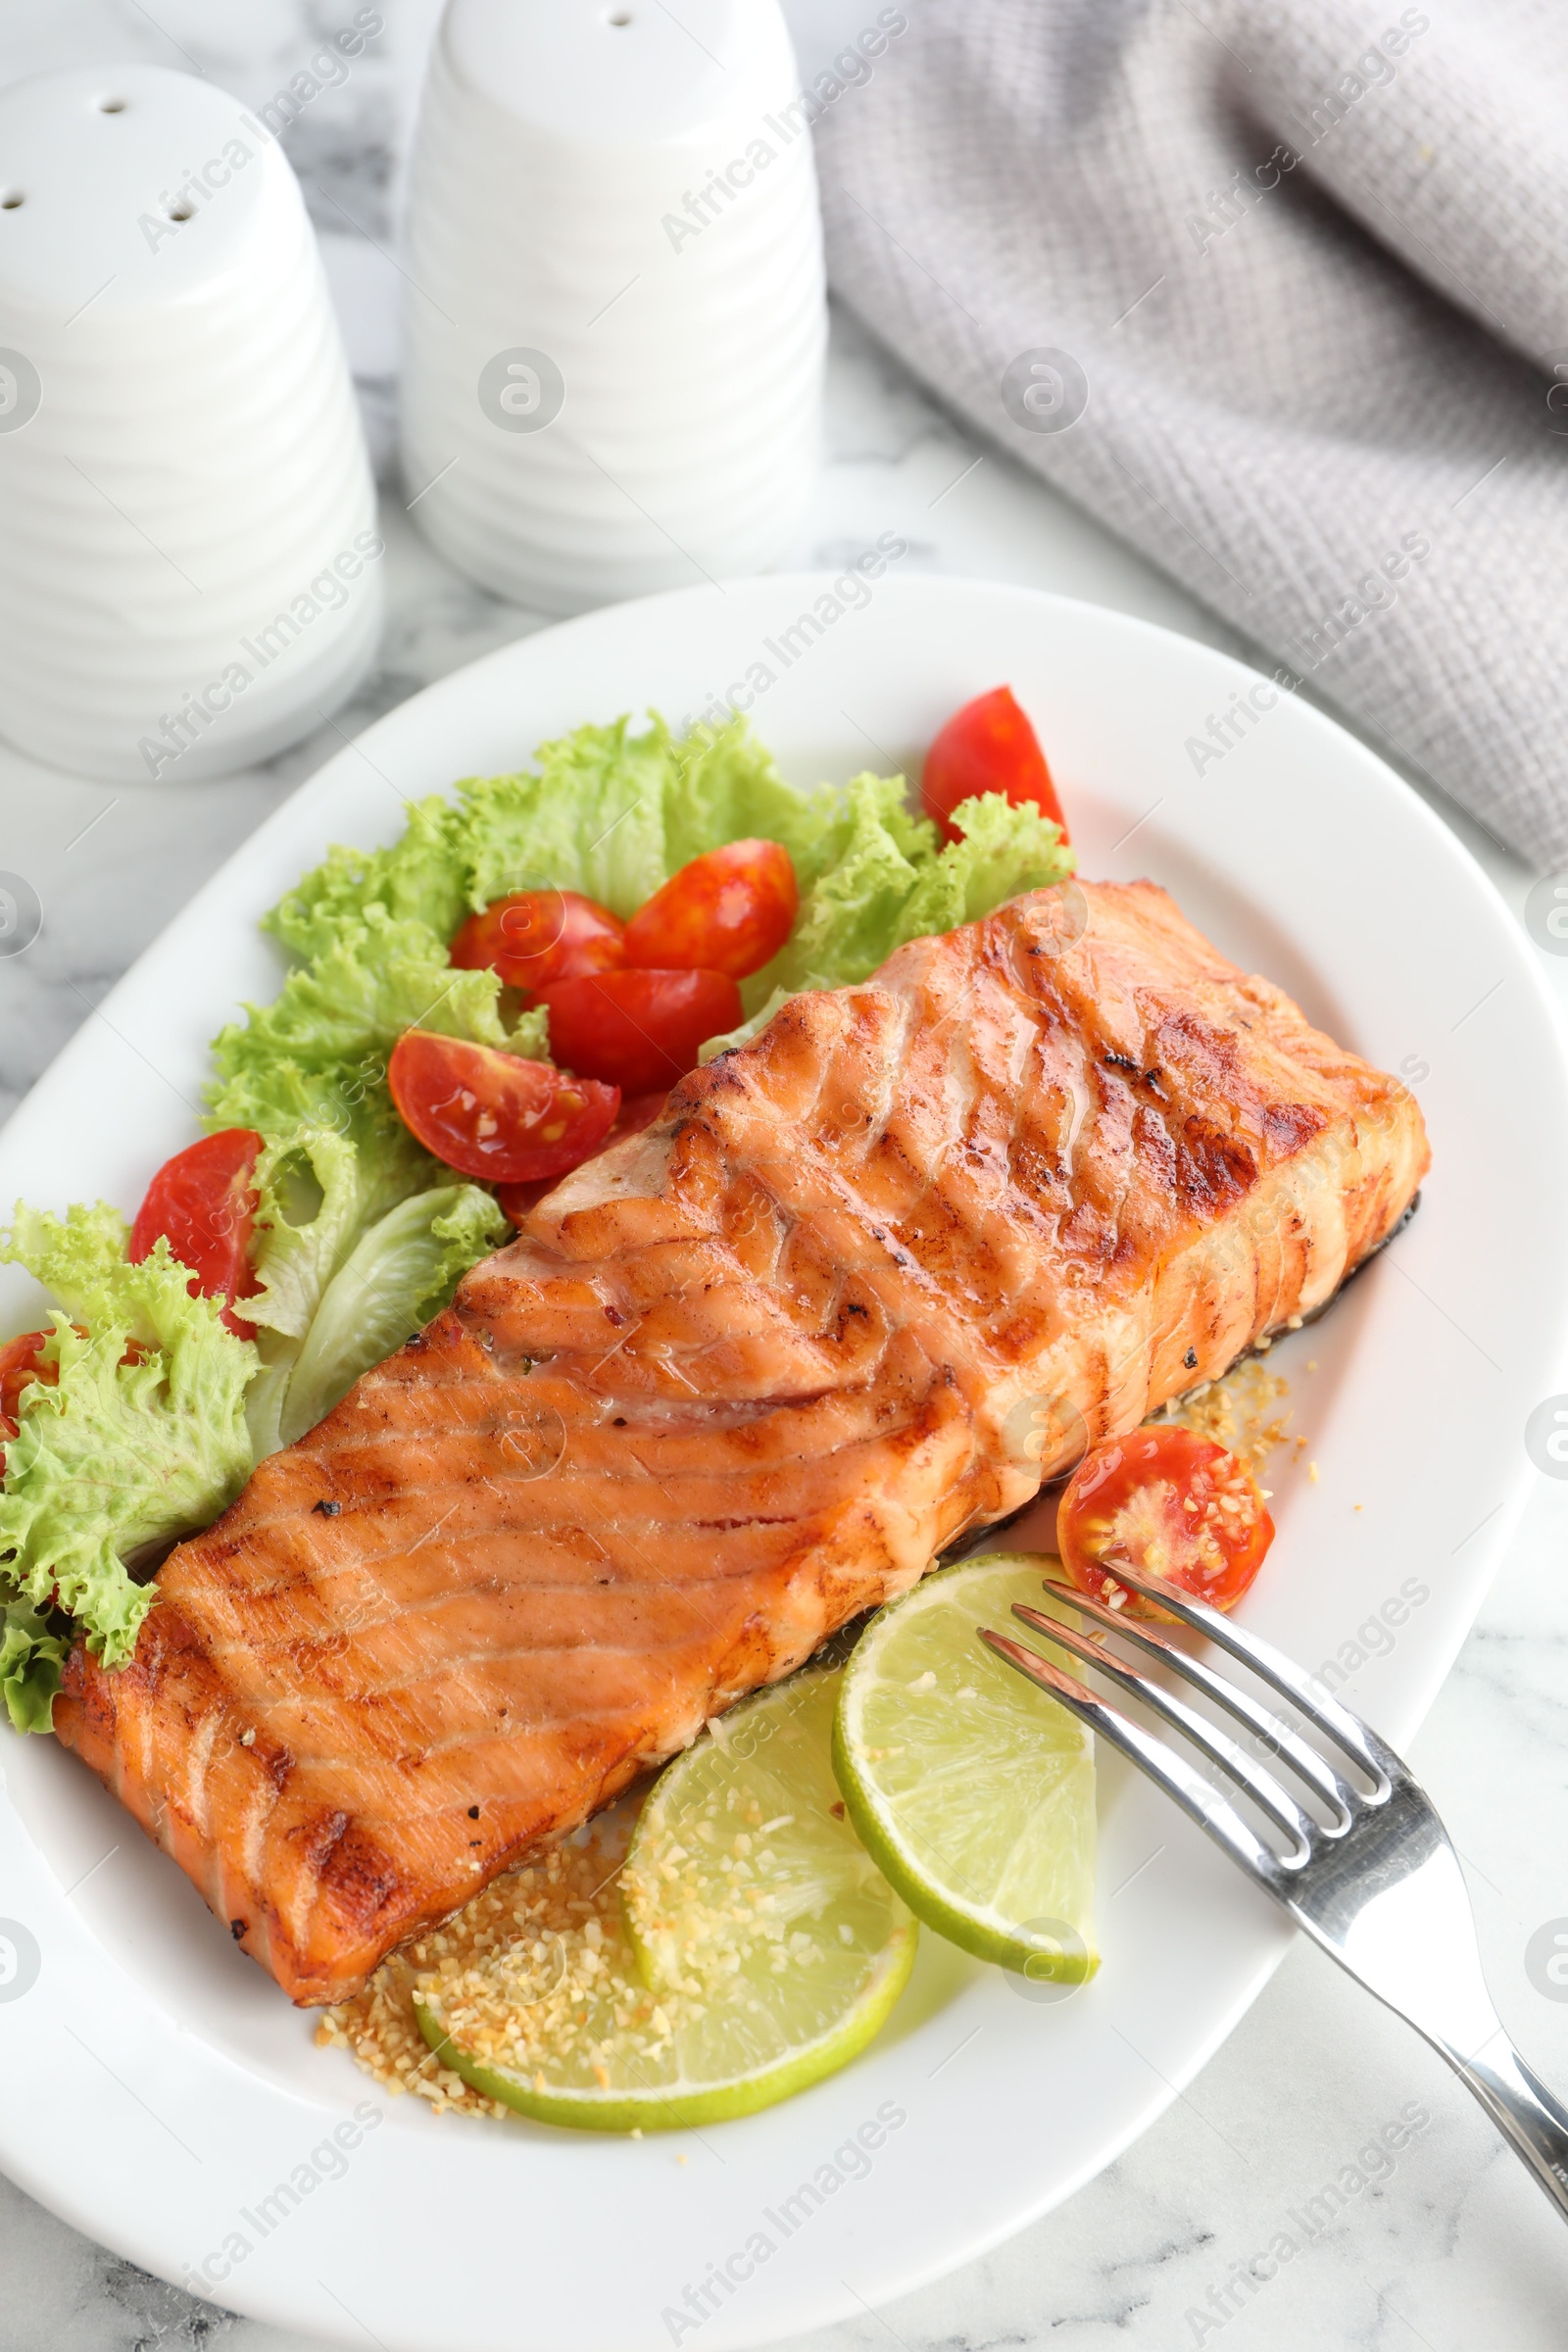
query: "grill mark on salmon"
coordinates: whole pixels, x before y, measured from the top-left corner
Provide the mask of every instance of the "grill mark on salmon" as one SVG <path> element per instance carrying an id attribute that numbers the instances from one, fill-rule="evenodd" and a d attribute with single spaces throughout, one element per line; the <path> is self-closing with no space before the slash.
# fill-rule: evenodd
<path id="1" fill-rule="evenodd" d="M 1020 1508 L 1063 1459 L 1072 1413 L 1094 1438 L 1117 1433 L 1327 1298 L 1403 1214 L 1428 1162 L 1421 1117 L 1408 1092 L 1315 1032 L 1283 994 L 1226 962 L 1152 884 L 1085 886 L 1087 931 L 1057 954 L 1051 893 L 1027 897 L 946 938 L 910 943 L 862 988 L 795 999 L 757 1041 L 682 1082 L 657 1125 L 615 1147 L 540 1200 L 520 1238 L 466 1277 L 451 1309 L 362 1382 L 315 1432 L 263 1464 L 220 1521 L 171 1553 L 131 1663 L 112 1675 L 75 1649 L 55 1727 L 191 1877 L 222 1923 L 302 2005 L 344 1998 L 394 1945 L 592 1813 L 747 1690 L 791 1670 L 851 1616 L 913 1583 L 945 1544 Z"/>

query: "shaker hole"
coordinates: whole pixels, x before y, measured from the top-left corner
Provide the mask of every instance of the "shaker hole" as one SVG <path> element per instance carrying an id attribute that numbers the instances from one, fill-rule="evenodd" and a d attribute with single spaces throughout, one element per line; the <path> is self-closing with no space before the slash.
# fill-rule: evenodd
<path id="1" fill-rule="evenodd" d="M 194 217 L 195 208 L 187 203 L 170 207 L 168 218 L 176 222 L 185 222 Z"/>
<path id="2" fill-rule="evenodd" d="M 631 11 L 620 10 L 610 14 L 607 20 L 612 26 L 622 28 L 630 25 L 633 21 Z"/>
<path id="3" fill-rule="evenodd" d="M 21 191 L 7 190 L 0 198 L 0 209 L 13 210 L 20 208 L 24 203 L 24 196 Z"/>
<path id="4" fill-rule="evenodd" d="M 98 111 L 107 114 L 118 114 L 126 110 L 126 101 L 122 97 L 109 96 L 100 98 L 96 103 Z"/>

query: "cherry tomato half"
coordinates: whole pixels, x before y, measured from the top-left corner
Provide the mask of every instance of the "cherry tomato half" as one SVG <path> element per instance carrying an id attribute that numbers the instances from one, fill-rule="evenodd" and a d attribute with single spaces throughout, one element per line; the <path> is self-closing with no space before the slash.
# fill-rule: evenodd
<path id="1" fill-rule="evenodd" d="M 659 1116 L 667 1099 L 663 1089 L 648 1094 L 623 1097 L 618 1114 L 599 1150 L 603 1152 L 651 1125 Z M 525 1184 L 497 1186 L 497 1199 L 504 1212 L 514 1226 L 520 1227 L 529 1212 L 552 1190 L 559 1179 L 552 1178 Z"/>
<path id="2" fill-rule="evenodd" d="M 52 1385 L 58 1381 L 58 1367 L 54 1363 L 41 1361 L 39 1352 L 50 1335 L 42 1332 L 28 1332 L 21 1335 L 0 1347 L 0 1441 L 15 1438 L 19 1430 L 19 1409 L 22 1393 L 33 1380 Z M 0 1446 L 0 1479 L 5 1475 L 5 1453 Z"/>
<path id="3" fill-rule="evenodd" d="M 252 1338 L 254 1327 L 232 1312 L 233 1302 L 254 1294 L 261 1286 L 250 1262 L 249 1251 L 258 1198 L 251 1177 L 265 1139 L 254 1131 L 232 1127 L 208 1136 L 168 1159 L 152 1180 L 132 1229 L 128 1254 L 134 1264 L 146 1259 L 160 1236 L 167 1238 L 173 1257 L 192 1271 L 191 1296 L 222 1296 L 227 1301 L 220 1314 L 225 1325 L 242 1338 Z"/>
<path id="4" fill-rule="evenodd" d="M 792 858 L 782 845 L 762 838 L 733 842 L 691 860 L 644 904 L 625 928 L 624 948 L 626 963 L 641 968 L 707 970 L 741 979 L 759 970 L 776 955 L 787 940 L 798 910 L 799 891 Z"/>
<path id="5" fill-rule="evenodd" d="M 738 1026 L 744 1016 L 739 991 L 732 977 L 709 971 L 631 969 L 568 979 L 543 992 L 550 1018 L 551 1051 L 570 1069 L 620 1085 L 629 1095 L 666 1090 L 697 1064 L 698 1048 L 710 1037 Z"/>
<path id="6" fill-rule="evenodd" d="M 1034 728 L 1008 687 L 1003 686 L 973 699 L 949 719 L 931 743 L 924 764 L 921 786 L 923 807 L 947 841 L 960 837 L 950 821 L 953 810 L 965 800 L 989 792 L 1002 792 L 1013 805 L 1036 804 L 1044 815 L 1061 826 L 1063 843 L 1068 839 L 1065 818 Z"/>
<path id="7" fill-rule="evenodd" d="M 1163 1578 L 1218 1609 L 1229 1609 L 1248 1591 L 1276 1532 L 1256 1483 L 1246 1465 L 1226 1448 L 1176 1424 L 1148 1426 L 1094 1447 L 1072 1475 L 1057 1506 L 1057 1547 L 1072 1582 L 1102 1600 L 1123 1592 L 1128 1614 L 1167 1616 L 1113 1581 L 1116 1560 Z"/>
<path id="8" fill-rule="evenodd" d="M 58 1366 L 40 1361 L 40 1351 L 50 1334 L 36 1331 L 20 1335 L 0 1348 L 0 1437 L 13 1438 L 18 1434 L 20 1397 L 24 1390 L 36 1379 L 52 1384 L 58 1380 Z"/>
<path id="9" fill-rule="evenodd" d="M 404 1122 L 424 1147 L 461 1173 L 477 1179 L 513 1184 L 562 1176 L 599 1150 L 620 1106 L 619 1089 L 568 1076 L 551 1065 L 415 1028 L 401 1036 L 389 1060 L 388 1079 L 393 1101 Z"/>
<path id="10" fill-rule="evenodd" d="M 535 994 L 554 981 L 589 971 L 618 968 L 624 961 L 621 923 L 606 908 L 577 892 L 549 889 L 517 893 L 494 902 L 464 924 L 450 948 L 450 963 L 464 969 L 493 968 L 508 985 Z"/>
<path id="11" fill-rule="evenodd" d="M 668 1089 L 660 1088 L 649 1092 L 623 1096 L 620 1111 L 607 1141 L 607 1146 L 642 1132 L 659 1118 L 667 1100 Z"/>

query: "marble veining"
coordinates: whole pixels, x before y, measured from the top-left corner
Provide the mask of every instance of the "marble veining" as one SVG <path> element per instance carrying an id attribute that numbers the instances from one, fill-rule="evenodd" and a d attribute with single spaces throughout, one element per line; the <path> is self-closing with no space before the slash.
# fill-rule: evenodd
<path id="1" fill-rule="evenodd" d="M 1151 2132 L 1066 2205 L 950 2278 L 811 2339 L 814 2352 L 995 2352 L 1049 2344 L 1054 2352 L 1164 2352 L 1216 2343 L 1226 2351 L 1558 2352 L 1568 2336 L 1568 2239 L 1544 2199 L 1433 2052 L 1316 1954 L 1298 1946 L 1225 2047 Z M 391 464 L 397 272 L 387 255 L 431 0 L 380 0 L 388 27 L 341 85 L 313 96 L 288 139 L 317 221 L 380 471 L 390 613 L 379 664 L 353 705 L 278 760 L 210 785 L 114 788 L 56 774 L 0 746 L 0 867 L 26 875 L 44 902 L 44 929 L 27 954 L 0 961 L 0 1117 L 7 1113 L 129 962 L 281 798 L 368 719 L 474 657 L 545 623 L 456 576 L 413 530 Z M 1488 1604 L 1411 1752 L 1467 1861 L 1488 1971 L 1503 2020 L 1546 2078 L 1568 2086 L 1568 2002 L 1546 1997 L 1525 1969 L 1531 1934 L 1568 1911 L 1568 1485 L 1541 1478 Z M 835 565 L 890 526 L 909 539 L 911 567 L 997 576 L 1090 597 L 1244 652 L 1221 625 L 1068 505 L 967 435 L 852 321 L 837 317 L 830 359 L 827 461 L 796 560 Z M 198 2304 L 81 2236 L 0 2180 L 0 2352 L 148 2352 L 222 2345 L 224 2352 L 307 2352 L 306 2338 Z M 354 12 L 347 0 L 11 0 L 0 27 L 0 76 L 97 55 L 189 65 L 263 105 Z M 1473 826 L 1443 808 L 1517 911 L 1531 879 Z M 830 48 L 847 0 L 800 0 L 791 13 L 806 51 Z M 1426 2117 L 1386 2171 L 1357 2161 L 1383 2125 L 1413 2109 Z M 1241 2268 L 1273 2246 L 1273 2276 L 1247 2286 Z M 1568 959 L 1542 957 L 1548 984 L 1568 994 Z"/>

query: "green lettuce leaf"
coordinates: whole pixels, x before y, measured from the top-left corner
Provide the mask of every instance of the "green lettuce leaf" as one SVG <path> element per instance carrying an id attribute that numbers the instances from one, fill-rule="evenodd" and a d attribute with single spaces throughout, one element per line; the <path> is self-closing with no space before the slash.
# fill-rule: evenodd
<path id="1" fill-rule="evenodd" d="M 475 1185 L 453 1184 L 418 1194 L 397 1205 L 366 1233 L 330 1282 L 313 1319 L 287 1389 L 280 1418 L 281 1443 L 288 1444 L 318 1424 L 363 1373 L 386 1357 L 447 1304 L 463 1273 L 496 1248 L 512 1227 L 491 1194 Z"/>
<path id="2" fill-rule="evenodd" d="M 394 1140 L 367 1119 L 350 1135 L 309 1127 L 270 1143 L 257 1161 L 256 1182 L 259 1196 L 253 1262 L 262 1288 L 244 1301 L 245 1320 L 293 1340 L 304 1340 L 327 1286 L 368 1227 L 409 1195 L 451 1178 L 440 1162 L 420 1150 L 388 1149 Z M 398 1133 L 411 1142 L 398 1121 Z"/>
<path id="3" fill-rule="evenodd" d="M 466 780 L 458 786 L 462 812 L 453 834 L 466 860 L 468 905 L 477 909 L 515 890 L 552 887 L 582 892 L 624 919 L 668 876 L 664 840 L 664 797 L 675 767 L 673 745 L 662 720 L 641 736 L 633 736 L 624 717 L 610 727 L 586 726 L 536 751 L 537 772 Z"/>
<path id="4" fill-rule="evenodd" d="M 1073 854 L 1061 845 L 1059 828 L 1032 806 L 1014 807 L 1000 795 L 985 795 L 960 805 L 953 818 L 963 838 L 939 849 L 934 826 L 908 813 L 902 781 L 865 774 L 848 785 L 831 827 L 816 847 L 821 870 L 805 889 L 794 932 L 777 957 L 741 986 L 749 1018 L 733 1031 L 704 1044 L 702 1061 L 753 1040 L 790 996 L 803 991 L 852 985 L 868 978 L 897 947 L 915 937 L 936 935 L 980 917 L 1023 891 L 1053 886 L 1073 870 Z"/>
<path id="5" fill-rule="evenodd" d="M 213 1049 L 223 1086 L 260 1062 L 287 1061 L 307 1070 L 374 1067 L 407 1029 L 416 1026 L 504 1050 L 526 1052 L 543 1037 L 540 1015 L 524 1014 L 516 1029 L 509 1029 L 501 1010 L 502 983 L 492 970 L 457 970 L 448 962 L 447 944 L 422 921 L 392 918 L 382 906 L 371 905 L 359 921 L 345 922 L 321 954 L 289 973 L 277 998 L 266 1007 L 248 1007 L 248 1023 L 226 1027 Z"/>
<path id="6" fill-rule="evenodd" d="M 0 1691 L 13 1727 L 20 1733 L 44 1733 L 52 1730 L 52 1704 L 61 1686 L 70 1644 L 67 1637 L 51 1631 L 47 1619 L 25 1602 L 13 1600 L 0 1604 Z"/>
<path id="7" fill-rule="evenodd" d="M 402 1198 L 439 1175 L 439 1163 L 417 1150 L 382 1150 L 373 1131 L 355 1139 L 324 1128 L 305 1128 L 269 1144 L 258 1159 L 255 1176 L 259 1198 L 252 1255 L 261 1288 L 245 1301 L 246 1319 L 255 1325 L 261 1365 L 246 1397 L 247 1422 L 258 1462 L 282 1446 L 281 1419 L 296 1361 L 325 1291 L 365 1231 Z M 405 1145 L 413 1142 L 396 1122 Z"/>
<path id="8" fill-rule="evenodd" d="M 897 945 L 910 938 L 937 935 L 981 917 L 1023 892 L 1054 886 L 1073 870 L 1074 858 L 1061 845 L 1059 827 L 1033 805 L 1013 806 L 1002 794 L 989 794 L 961 803 L 951 819 L 964 838 L 949 844 L 922 870 L 898 922 Z"/>
<path id="9" fill-rule="evenodd" d="M 790 851 L 802 888 L 816 876 L 827 855 L 839 809 L 839 794 L 825 784 L 804 794 L 781 778 L 770 754 L 754 739 L 744 718 L 718 730 L 703 724 L 670 748 L 671 771 L 664 785 L 664 880 L 694 858 L 733 840 L 757 837 L 775 839 Z"/>
<path id="10" fill-rule="evenodd" d="M 162 1240 L 139 1266 L 124 1260 L 125 1224 L 117 1211 L 101 1204 L 71 1209 L 66 1220 L 19 1208 L 13 1231 L 0 1239 L 0 1262 L 20 1262 L 67 1303 L 72 1313 L 55 1312 L 44 1355 L 59 1367 L 55 1385 L 37 1381 L 22 1395 L 18 1436 L 7 1443 L 4 1491 L 0 1497 L 0 1572 L 7 1599 L 25 1597 L 39 1610 L 56 1605 L 77 1619 L 91 1648 L 111 1667 L 128 1658 L 154 1593 L 133 1582 L 126 1564 L 212 1521 L 234 1497 L 253 1466 L 243 1399 L 258 1361 L 256 1349 L 223 1328 L 218 1301 L 189 1296 L 189 1275 Z M 136 1361 L 122 1361 L 132 1341 Z"/>
<path id="11" fill-rule="evenodd" d="M 263 925 L 297 958 L 308 962 L 335 946 L 345 923 L 362 921 L 369 905 L 379 906 L 394 923 L 416 920 L 445 943 L 452 937 L 466 913 L 466 858 L 453 838 L 462 820 L 459 808 L 442 795 L 411 805 L 406 832 L 391 848 L 367 853 L 338 847 L 263 919 Z"/>
<path id="12" fill-rule="evenodd" d="M 953 817 L 963 838 L 938 850 L 935 827 L 906 810 L 902 780 L 866 774 L 849 784 L 831 833 L 821 846 L 821 871 L 805 891 L 792 938 L 769 965 L 743 984 L 743 1001 L 753 1015 L 803 989 L 852 985 L 867 978 L 898 946 L 915 937 L 939 934 L 979 917 L 1022 891 L 1053 885 L 1072 870 L 1072 853 L 1061 846 L 1059 828 L 1032 806 L 1014 807 L 999 794 L 962 803 Z"/>
<path id="13" fill-rule="evenodd" d="M 68 1309 L 74 1320 L 86 1324 L 116 1313 L 128 1297 L 122 1288 L 130 1227 L 119 1211 L 101 1202 L 90 1208 L 79 1203 L 69 1207 L 64 1220 L 18 1202 L 9 1234 L 0 1234 L 0 1263 L 20 1263 Z M 130 1332 L 139 1342 L 151 1342 L 154 1336 L 150 1323 Z"/>
<path id="14" fill-rule="evenodd" d="M 819 871 L 804 892 L 795 929 L 779 956 L 743 985 L 743 1001 L 752 1010 L 777 990 L 836 987 L 865 978 L 898 944 L 901 917 L 936 849 L 935 829 L 926 821 L 909 817 L 902 779 L 861 774 L 849 784 L 827 833 L 817 847 Z"/>

